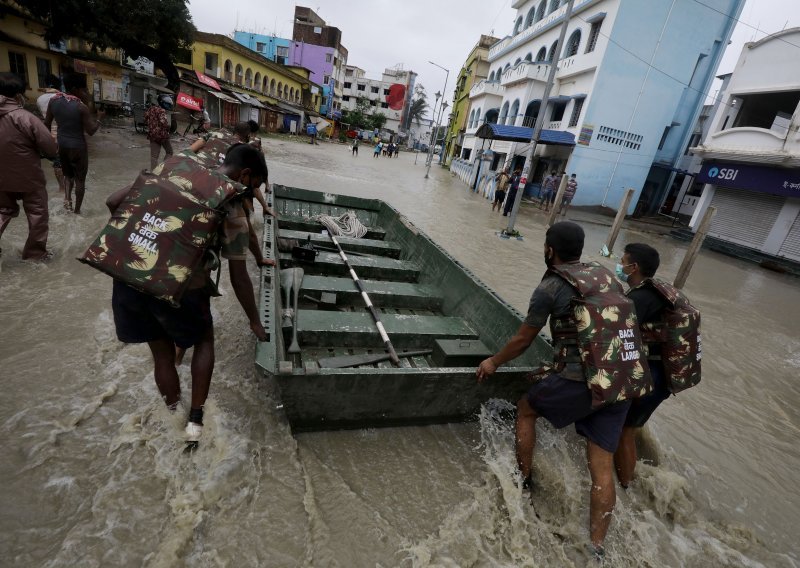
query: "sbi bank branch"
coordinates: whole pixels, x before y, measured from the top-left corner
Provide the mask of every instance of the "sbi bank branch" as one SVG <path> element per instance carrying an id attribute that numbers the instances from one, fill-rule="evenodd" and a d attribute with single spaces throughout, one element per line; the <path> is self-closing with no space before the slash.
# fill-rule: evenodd
<path id="1" fill-rule="evenodd" d="M 800 169 L 779 168 L 760 165 L 714 161 L 704 161 L 695 181 L 706 184 L 702 196 L 689 225 L 696 230 L 708 206 L 714 206 L 716 210 L 708 235 L 713 240 L 731 245 L 728 249 L 747 249 L 739 252 L 751 252 L 800 263 Z"/>

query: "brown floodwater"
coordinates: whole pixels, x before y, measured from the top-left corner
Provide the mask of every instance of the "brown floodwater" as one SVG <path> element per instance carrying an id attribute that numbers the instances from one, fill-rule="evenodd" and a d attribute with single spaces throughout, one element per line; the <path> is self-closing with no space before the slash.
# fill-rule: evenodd
<path id="1" fill-rule="evenodd" d="M 47 264 L 30 264 L 17 259 L 27 230 L 24 218 L 13 221 L 3 238 L 0 265 L 0 422 L 3 458 L 0 462 L 0 563 L 4 566 L 584 566 L 587 562 L 588 481 L 582 440 L 569 428 L 557 431 L 543 424 L 537 447 L 533 509 L 513 483 L 513 425 L 501 417 L 502 403 L 488 403 L 479 421 L 462 424 L 291 435 L 280 407 L 280 394 L 252 368 L 253 339 L 225 276 L 222 297 L 214 301 L 217 359 L 201 449 L 191 456 L 181 455 L 183 416 L 169 415 L 157 395 L 147 346 L 126 346 L 116 341 L 110 307 L 111 279 L 75 261 L 106 221 L 105 196 L 131 181 L 149 161 L 145 138 L 125 130 L 106 130 L 93 138 L 85 210 L 81 217 L 63 213 L 50 171 L 51 245 L 57 256 Z M 702 251 L 684 290 L 703 313 L 704 376 L 699 386 L 665 402 L 650 422 L 648 441 L 659 465 L 638 464 L 639 479 L 621 495 L 607 541 L 608 566 L 799 566 L 797 541 L 800 402 L 800 281 L 719 254 Z M 502 241 L 495 234 L 504 224 L 486 201 L 437 165 L 424 180 L 424 157 L 374 158 L 366 145 L 357 159 L 339 144 L 309 145 L 273 137 L 264 141 L 273 183 L 386 199 L 521 312 L 543 271 L 544 216 L 526 205 L 517 224 L 525 240 Z M 662 251 L 661 276 L 674 277 L 687 246 L 652 232 L 624 229 L 616 246 L 644 240 Z M 607 233 L 606 220 L 575 210 L 567 216 L 586 228 L 585 257 L 613 265 L 597 253 Z M 189 368 L 179 370 L 188 393 Z"/>

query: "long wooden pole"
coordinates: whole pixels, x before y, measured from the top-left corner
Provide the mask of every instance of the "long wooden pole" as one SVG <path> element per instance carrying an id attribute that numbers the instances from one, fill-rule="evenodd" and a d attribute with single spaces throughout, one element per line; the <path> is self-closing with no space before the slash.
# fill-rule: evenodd
<path id="1" fill-rule="evenodd" d="M 684 286 L 704 240 L 709 229 L 713 218 L 716 211 L 716 207 L 708 207 L 704 215 L 687 252 L 683 260 L 673 285 L 680 290 Z"/>
<path id="2" fill-rule="evenodd" d="M 614 221 L 605 246 L 610 256 L 622 224 L 626 216 L 629 205 L 634 193 L 634 189 L 628 188 L 623 198 Z"/>
<path id="3" fill-rule="evenodd" d="M 388 352 L 390 360 L 394 366 L 399 366 L 399 358 L 381 321 L 378 313 L 373 304 L 362 283 L 349 262 L 349 260 L 335 236 L 330 234 L 330 238 L 337 248 L 341 258 L 347 267 L 353 280 L 357 287 L 375 323 L 385 347 Z"/>

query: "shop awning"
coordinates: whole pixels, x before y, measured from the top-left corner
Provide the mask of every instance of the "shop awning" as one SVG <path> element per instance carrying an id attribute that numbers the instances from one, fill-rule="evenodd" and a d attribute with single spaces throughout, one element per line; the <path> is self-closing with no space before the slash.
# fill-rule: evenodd
<path id="1" fill-rule="evenodd" d="M 221 90 L 219 84 L 212 78 L 195 70 L 195 74 L 199 82 L 206 86 L 212 87 L 218 91 Z"/>
<path id="2" fill-rule="evenodd" d="M 478 138 L 504 141 L 523 142 L 530 142 L 533 134 L 533 129 L 528 127 L 511 126 L 487 123 L 483 125 L 477 130 L 476 135 Z M 548 145 L 575 146 L 575 138 L 574 134 L 564 131 L 543 129 L 540 134 L 538 143 Z"/>
<path id="3" fill-rule="evenodd" d="M 212 95 L 220 99 L 233 104 L 241 104 L 239 100 L 224 93 L 215 91 L 207 91 Z"/>
<path id="4" fill-rule="evenodd" d="M 244 95 L 249 101 L 251 105 L 256 107 L 259 108 L 264 109 L 266 108 L 262 102 L 257 99 L 253 96 L 248 94 L 244 94 Z"/>

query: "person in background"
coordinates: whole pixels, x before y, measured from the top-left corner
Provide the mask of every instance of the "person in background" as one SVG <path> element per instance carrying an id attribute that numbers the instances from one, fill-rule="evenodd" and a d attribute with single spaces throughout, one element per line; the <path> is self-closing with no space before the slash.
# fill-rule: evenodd
<path id="1" fill-rule="evenodd" d="M 88 171 L 88 148 L 85 135 L 93 136 L 101 126 L 101 120 L 106 114 L 102 111 L 97 111 L 95 120 L 89 107 L 91 103 L 87 88 L 85 74 L 71 73 L 64 76 L 65 93 L 56 93 L 49 103 L 45 123 L 47 130 L 51 129 L 54 119 L 58 125 L 57 139 L 58 145 L 58 153 L 65 179 L 66 187 L 64 206 L 67 211 L 73 211 L 72 192 L 74 187 L 76 199 L 74 213 L 80 213 L 85 193 L 85 182 Z"/>
<path id="2" fill-rule="evenodd" d="M 41 155 L 51 158 L 57 154 L 57 146 L 50 133 L 38 117 L 23 109 L 25 84 L 15 73 L 0 73 L 0 169 L 0 237 L 5 230 L 11 219 L 19 215 L 19 201 L 21 201 L 28 221 L 28 236 L 22 252 L 22 258 L 26 260 L 46 260 L 49 256 L 46 246 L 49 228 L 48 200 L 44 173 L 41 167 Z"/>
<path id="3" fill-rule="evenodd" d="M 379 158 L 382 150 L 382 144 L 379 140 L 375 145 L 374 152 L 374 158 Z"/>
<path id="4" fill-rule="evenodd" d="M 503 202 L 506 196 L 506 191 L 507 191 L 510 179 L 508 169 L 506 166 L 495 178 L 497 185 L 495 192 L 494 200 L 492 206 L 493 213 L 496 207 L 499 213 L 503 208 Z"/>
<path id="5" fill-rule="evenodd" d="M 353 141 L 352 148 L 352 155 L 354 156 L 358 156 L 359 140 L 357 136 Z"/>
<path id="6" fill-rule="evenodd" d="M 37 98 L 37 105 L 43 121 L 47 115 L 47 111 L 50 101 L 56 94 L 61 93 L 61 82 L 60 78 L 52 74 L 48 74 L 46 78 L 46 86 L 45 93 L 41 95 Z M 52 159 L 54 174 L 58 183 L 59 191 L 63 194 L 65 191 L 65 181 L 60 161 L 57 155 Z M 55 124 L 51 126 L 51 133 L 54 139 L 57 140 L 57 127 Z"/>
<path id="7" fill-rule="evenodd" d="M 507 216 L 512 211 L 518 190 L 521 177 L 521 168 L 514 171 L 510 181 L 510 189 L 506 197 L 503 216 Z"/>
<path id="8" fill-rule="evenodd" d="M 555 171 L 551 171 L 549 176 L 544 179 L 539 204 L 539 209 L 542 209 L 546 203 L 549 208 L 549 203 L 558 188 L 557 183 L 558 178 Z"/>
<path id="9" fill-rule="evenodd" d="M 173 155 L 173 149 L 170 140 L 170 121 L 167 114 L 173 107 L 173 103 L 172 98 L 168 95 L 163 94 L 158 96 L 158 104 L 148 108 L 144 116 L 144 120 L 147 127 L 147 136 L 150 143 L 150 168 L 152 171 L 159 162 L 159 155 L 162 147 L 165 151 L 164 160 Z"/>
<path id="10" fill-rule="evenodd" d="M 577 191 L 578 185 L 575 172 L 573 173 L 567 183 L 560 208 L 559 215 L 565 216 L 568 209 Z"/>

